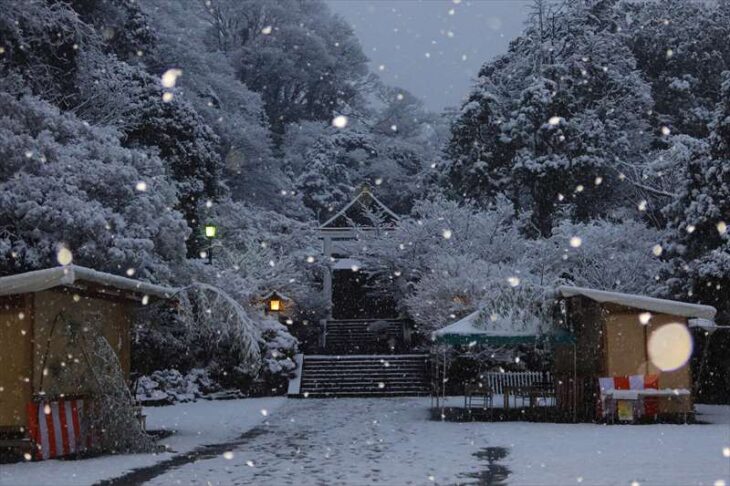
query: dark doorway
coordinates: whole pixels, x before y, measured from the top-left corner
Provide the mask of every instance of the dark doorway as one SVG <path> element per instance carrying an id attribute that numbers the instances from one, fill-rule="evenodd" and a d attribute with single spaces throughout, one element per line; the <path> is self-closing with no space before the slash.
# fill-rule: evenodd
<path id="1" fill-rule="evenodd" d="M 333 271 L 332 300 L 332 315 L 334 319 L 381 319 L 398 317 L 394 301 L 381 291 L 375 291 L 376 285 L 370 285 L 371 280 L 366 272 L 345 269 Z"/>

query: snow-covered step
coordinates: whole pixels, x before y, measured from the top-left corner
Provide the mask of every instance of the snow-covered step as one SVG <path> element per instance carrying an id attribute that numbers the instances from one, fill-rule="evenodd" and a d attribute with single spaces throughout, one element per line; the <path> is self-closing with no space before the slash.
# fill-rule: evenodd
<path id="1" fill-rule="evenodd" d="M 303 357 L 301 368 L 298 373 L 298 389 L 293 391 L 289 396 L 304 397 L 371 396 L 406 396 L 427 395 L 430 389 L 428 359 L 428 355 L 311 355 Z"/>
<path id="2" fill-rule="evenodd" d="M 320 391 L 310 392 L 305 392 L 300 396 L 303 398 L 329 398 L 362 397 L 381 397 L 385 398 L 390 397 L 398 397 L 421 396 L 427 395 L 428 391 L 424 392 L 420 391 L 416 392 L 405 392 L 401 391 L 393 392 L 380 390 L 382 391 L 367 391 L 363 392 L 359 391 L 318 392 Z"/>
<path id="3" fill-rule="evenodd" d="M 395 320 L 328 320 L 325 338 L 325 348 L 328 353 L 334 354 L 339 353 L 346 353 L 387 352 L 390 346 L 401 347 L 404 338 L 403 329 L 403 321 Z"/>

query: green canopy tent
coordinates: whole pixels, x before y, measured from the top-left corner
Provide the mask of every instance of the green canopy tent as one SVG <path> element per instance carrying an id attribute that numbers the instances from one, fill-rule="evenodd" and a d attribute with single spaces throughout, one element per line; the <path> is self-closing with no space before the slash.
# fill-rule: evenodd
<path id="1" fill-rule="evenodd" d="M 432 399 L 435 398 L 437 409 L 446 395 L 445 387 L 448 364 L 446 353 L 446 346 L 468 346 L 485 345 L 497 347 L 507 347 L 521 345 L 535 345 L 542 342 L 562 344 L 575 344 L 575 335 L 563 329 L 557 329 L 544 333 L 537 331 L 525 331 L 494 329 L 490 329 L 486 326 L 479 326 L 479 321 L 482 316 L 482 311 L 475 311 L 458 321 L 443 328 L 433 332 L 431 338 L 434 343 L 444 345 L 442 353 L 441 380 L 441 386 L 434 386 L 432 390 Z M 434 360 L 436 365 L 435 376 L 439 376 L 437 360 Z"/>
<path id="2" fill-rule="evenodd" d="M 473 345 L 510 346 L 522 344 L 534 344 L 546 341 L 561 344 L 571 344 L 575 342 L 575 336 L 565 329 L 554 329 L 546 333 L 526 331 L 507 331 L 492 329 L 484 329 L 477 326 L 481 311 L 476 311 L 458 321 L 432 333 L 432 339 L 434 343 L 454 346 L 465 345 Z"/>
<path id="3" fill-rule="evenodd" d="M 462 345 L 483 345 L 504 346 L 522 344 L 533 344 L 537 342 L 539 334 L 530 332 L 511 332 L 483 329 L 476 326 L 482 311 L 477 311 L 470 314 L 458 321 L 432 333 L 432 339 L 435 343 L 455 346 Z"/>

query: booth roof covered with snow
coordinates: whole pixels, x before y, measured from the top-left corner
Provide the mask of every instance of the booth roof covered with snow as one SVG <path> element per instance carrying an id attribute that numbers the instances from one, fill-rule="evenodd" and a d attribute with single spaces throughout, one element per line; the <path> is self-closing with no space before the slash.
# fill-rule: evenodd
<path id="1" fill-rule="evenodd" d="M 24 273 L 0 278 L 0 418 L 0 433 L 19 431 L 27 426 L 26 405 L 42 392 L 48 397 L 84 395 L 88 388 L 86 366 L 82 351 L 68 329 L 69 323 L 79 324 L 84 329 L 94 327 L 105 337 L 117 354 L 124 374 L 128 379 L 130 367 L 130 333 L 134 310 L 151 299 L 165 299 L 171 297 L 175 290 L 74 265 L 69 265 Z"/>
<path id="2" fill-rule="evenodd" d="M 692 352 L 692 339 L 688 328 L 690 319 L 696 318 L 710 320 L 714 319 L 716 311 L 713 307 L 641 296 L 576 287 L 562 286 L 556 290 L 561 301 L 561 326 L 574 336 L 574 345 L 555 346 L 555 376 L 574 376 L 587 379 L 593 384 L 598 377 L 628 377 L 634 375 L 658 375 L 658 389 L 692 390 L 692 379 L 689 362 Z M 661 399 L 659 413 L 685 413 L 691 410 L 689 395 L 677 395 L 677 399 Z"/>

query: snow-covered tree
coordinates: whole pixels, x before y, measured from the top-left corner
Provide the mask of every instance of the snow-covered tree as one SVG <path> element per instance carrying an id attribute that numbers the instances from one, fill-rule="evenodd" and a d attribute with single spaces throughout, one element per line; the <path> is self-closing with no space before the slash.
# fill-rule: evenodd
<path id="1" fill-rule="evenodd" d="M 682 133 L 697 137 L 706 137 L 709 132 L 708 125 L 713 117 L 714 104 L 719 100 L 721 76 L 723 71 L 730 69 L 730 4 L 724 0 L 717 2 L 689 2 L 681 0 L 667 0 L 660 2 L 623 2 L 621 6 L 625 20 L 623 24 L 631 50 L 644 77 L 650 83 L 655 104 L 653 115 L 657 122 L 655 126 L 666 126 L 674 133 Z"/>
<path id="2" fill-rule="evenodd" d="M 557 225 L 549 238 L 528 242 L 531 248 L 530 267 L 533 274 L 540 277 L 540 281 L 545 285 L 566 284 L 612 291 L 640 294 L 652 294 L 659 285 L 659 277 L 666 266 L 661 257 L 663 250 L 661 246 L 666 233 L 636 221 L 614 222 L 603 220 L 597 220 L 587 223 L 575 223 L 564 221 Z"/>
<path id="3" fill-rule="evenodd" d="M 720 102 L 718 103 L 710 129 L 709 147 L 698 143 L 682 174 L 683 178 L 677 199 L 665 209 L 671 232 L 668 247 L 673 267 L 668 275 L 666 292 L 678 298 L 689 299 L 716 306 L 721 311 L 720 318 L 724 321 L 730 318 L 727 295 L 730 284 L 730 236 L 728 229 L 730 218 L 730 71 L 724 77 Z"/>
<path id="4" fill-rule="evenodd" d="M 420 326 L 426 329 L 441 327 L 453 319 L 475 309 L 483 298 L 488 283 L 494 280 L 505 282 L 511 277 L 520 278 L 527 266 L 521 262 L 527 251 L 526 240 L 521 236 L 511 203 L 500 197 L 491 209 L 483 210 L 439 197 L 417 202 L 411 215 L 401 219 L 395 228 L 384 230 L 375 235 L 362 235 L 359 242 L 353 246 L 354 255 L 365 263 L 364 267 L 386 288 L 392 288 L 403 310 Z"/>
<path id="5" fill-rule="evenodd" d="M 170 280 L 172 268 L 184 262 L 186 240 L 189 230 L 181 214 L 173 209 L 177 203 L 175 187 L 170 181 L 161 160 L 142 151 L 121 147 L 118 131 L 90 126 L 72 115 L 62 113 L 42 100 L 29 96 L 18 99 L 0 92 L 0 156 L 3 161 L 0 171 L 0 261 L 4 272 L 8 273 L 57 265 L 56 254 L 61 244 L 71 250 L 75 263 L 119 274 L 131 269 L 137 277 L 160 281 Z"/>
<path id="6" fill-rule="evenodd" d="M 188 250 L 191 255 L 197 254 L 201 236 L 198 210 L 202 201 L 219 196 L 223 189 L 220 180 L 222 166 L 218 138 L 189 103 L 171 91 L 164 93 L 158 76 L 149 75 L 143 68 L 120 61 L 108 46 L 114 40 L 103 37 L 103 25 L 86 24 L 73 8 L 78 7 L 85 14 L 88 3 L 7 2 L 2 5 L 4 14 L 0 22 L 0 35 L 4 38 L 5 50 L 0 62 L 8 81 L 3 89 L 13 93 L 32 93 L 56 105 L 63 110 L 71 110 L 88 123 L 116 127 L 121 133 L 120 138 L 124 146 L 141 149 L 162 159 L 178 193 L 176 205 L 193 231 L 188 242 Z M 114 1 L 115 6 L 124 4 L 124 0 Z M 143 21 L 144 17 L 136 17 L 135 23 Z M 90 14 L 90 21 L 98 19 Z"/>
<path id="7" fill-rule="evenodd" d="M 531 211 L 533 224 L 541 236 L 549 236 L 555 215 L 564 206 L 570 216 L 579 221 L 605 215 L 626 204 L 626 193 L 631 187 L 621 175 L 639 161 L 642 151 L 651 141 L 648 114 L 652 107 L 651 89 L 637 71 L 634 59 L 616 26 L 618 14 L 610 1 L 566 3 L 565 11 L 550 18 L 550 28 L 543 31 L 542 16 L 535 17 L 523 36 L 513 41 L 508 54 L 481 68 L 479 81 L 454 124 L 448 151 L 449 160 L 444 167 L 448 191 L 456 197 L 488 203 L 499 193 L 507 195 L 520 211 Z"/>
<path id="8" fill-rule="evenodd" d="M 265 0 L 211 0 L 207 5 L 211 39 L 224 51 L 230 53 L 241 81 L 252 90 L 261 93 L 269 120 L 275 132 L 282 134 L 286 124 L 303 120 L 330 121 L 334 112 L 359 103 L 358 85 L 366 75 L 366 59 L 350 26 L 331 12 L 323 1 L 302 2 L 291 0 L 272 2 Z"/>

